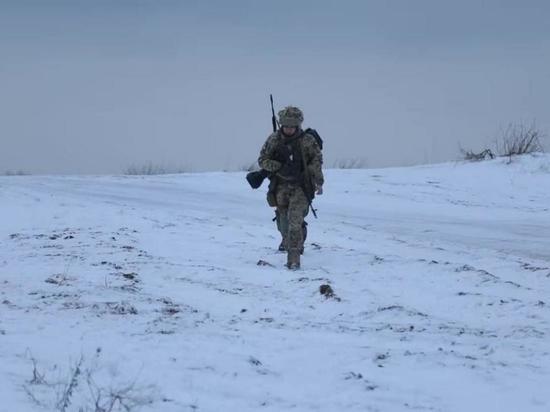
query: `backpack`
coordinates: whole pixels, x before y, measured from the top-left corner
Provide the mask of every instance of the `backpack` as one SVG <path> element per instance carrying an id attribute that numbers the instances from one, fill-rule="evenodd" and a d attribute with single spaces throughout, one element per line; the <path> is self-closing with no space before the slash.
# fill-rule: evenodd
<path id="1" fill-rule="evenodd" d="M 315 139 L 320 149 L 323 150 L 323 141 L 322 139 L 316 130 L 311 128 L 309 128 L 304 131 L 304 133 L 306 133 L 312 135 Z"/>

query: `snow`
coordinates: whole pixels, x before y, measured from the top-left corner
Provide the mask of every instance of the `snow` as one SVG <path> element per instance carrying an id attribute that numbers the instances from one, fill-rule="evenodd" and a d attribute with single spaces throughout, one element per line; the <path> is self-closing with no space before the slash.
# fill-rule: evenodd
<path id="1" fill-rule="evenodd" d="M 376 170 L 327 170 L 325 193 L 315 200 L 320 219 L 309 218 L 309 234 L 300 272 L 284 269 L 285 255 L 275 251 L 280 240 L 264 197 L 266 188 L 250 190 L 242 173 L 211 173 L 139 177 L 117 176 L 26 176 L 0 177 L 0 411 L 95 410 L 94 400 L 108 400 L 109 391 L 122 393 L 131 410 L 188 411 L 344 411 L 550 411 L 550 299 L 550 218 L 550 155 L 539 155 L 474 163 L 458 163 Z M 81 356 L 81 372 L 65 406 L 60 400 Z M 331 284 L 337 297 L 327 298 L 318 292 L 322 284 Z M 39 374 L 33 381 L 33 361 Z M 112 410 L 125 410 L 116 403 Z M 259 259 L 270 265 L 257 266 Z"/>

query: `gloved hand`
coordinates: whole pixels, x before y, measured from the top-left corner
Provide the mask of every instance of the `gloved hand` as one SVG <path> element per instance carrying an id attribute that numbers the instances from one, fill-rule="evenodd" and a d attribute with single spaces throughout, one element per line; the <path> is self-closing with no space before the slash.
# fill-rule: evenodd
<path id="1" fill-rule="evenodd" d="M 321 185 L 317 185 L 315 186 L 316 192 L 317 195 L 322 195 L 323 193 L 323 187 Z"/>

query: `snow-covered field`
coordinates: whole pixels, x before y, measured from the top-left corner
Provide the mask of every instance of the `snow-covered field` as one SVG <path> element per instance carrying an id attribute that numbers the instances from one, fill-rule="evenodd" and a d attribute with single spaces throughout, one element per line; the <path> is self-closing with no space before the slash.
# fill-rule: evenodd
<path id="1" fill-rule="evenodd" d="M 242 173 L 216 173 L 142 177 L 76 177 L 40 176 L 0 177 L 0 412 L 53 410 L 82 411 L 135 410 L 172 411 L 550 411 L 550 156 L 522 157 L 507 165 L 504 159 L 473 164 L 453 163 L 420 167 L 372 170 L 328 170 L 324 195 L 315 200 L 320 219 L 309 218 L 309 234 L 300 272 L 284 269 L 285 255 L 274 251 L 280 241 L 262 190 L 250 190 Z M 327 298 L 318 292 L 322 284 L 330 284 L 336 296 Z"/>

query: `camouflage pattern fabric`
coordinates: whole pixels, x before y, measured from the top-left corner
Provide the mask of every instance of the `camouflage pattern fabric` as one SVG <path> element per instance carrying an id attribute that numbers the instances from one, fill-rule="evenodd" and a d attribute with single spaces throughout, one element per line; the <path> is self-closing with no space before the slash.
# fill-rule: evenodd
<path id="1" fill-rule="evenodd" d="M 290 140 L 300 135 L 299 144 L 305 160 L 303 167 L 307 167 L 312 185 L 320 187 L 324 184 L 324 177 L 322 171 L 323 156 L 315 137 L 307 133 L 303 134 L 302 130 L 298 128 L 296 134 L 292 137 L 287 137 L 278 131 L 271 134 L 262 147 L 258 161 L 261 168 L 275 174 L 275 179 L 269 187 L 274 187 L 274 193 L 268 193 L 268 197 L 275 198 L 278 213 L 277 226 L 286 244 L 288 255 L 288 264 L 295 262 L 299 265 L 300 253 L 303 249 L 303 222 L 309 208 L 309 201 L 302 187 L 302 182 L 289 181 L 280 172 L 287 161 L 279 155 L 283 151 L 280 147 L 289 145 Z M 272 200 L 269 205 L 274 205 Z"/>
<path id="2" fill-rule="evenodd" d="M 303 247 L 303 225 L 304 217 L 309 207 L 309 202 L 301 187 L 294 185 L 289 185 L 285 184 L 278 188 L 276 195 L 277 201 L 277 209 L 279 213 L 280 224 L 283 237 L 287 242 L 287 250 L 290 256 L 292 254 L 299 256 Z"/>
<path id="3" fill-rule="evenodd" d="M 322 186 L 324 182 L 324 177 L 322 171 L 323 158 L 322 153 L 314 137 L 306 132 L 301 138 L 301 147 L 304 153 L 309 173 L 314 184 L 318 186 Z M 283 165 L 283 159 L 277 159 L 277 153 L 280 146 L 285 144 L 285 137 L 279 130 L 270 135 L 262 147 L 258 161 L 260 167 L 268 172 L 275 173 L 279 171 Z M 301 129 L 296 132 L 301 134 Z"/>
<path id="4" fill-rule="evenodd" d="M 300 127 L 304 119 L 303 113 L 299 108 L 291 106 L 287 106 L 282 110 L 278 112 L 279 118 L 279 122 L 281 126 L 296 127 Z"/>
<path id="5" fill-rule="evenodd" d="M 279 209 L 276 209 L 276 218 L 275 218 L 278 231 L 280 232 L 282 240 L 281 245 L 284 251 L 288 251 L 289 247 L 288 236 L 289 238 L 289 226 L 288 215 L 280 213 Z M 305 242 L 307 235 L 307 223 L 305 222 L 305 218 L 309 211 L 309 207 L 305 209 L 304 218 L 302 221 L 302 246 L 299 252 L 303 253 L 303 242 Z"/>

